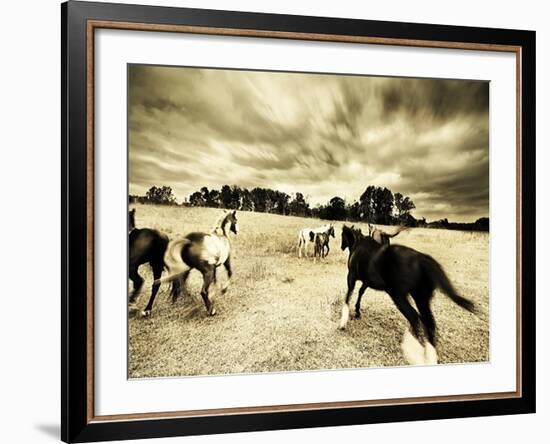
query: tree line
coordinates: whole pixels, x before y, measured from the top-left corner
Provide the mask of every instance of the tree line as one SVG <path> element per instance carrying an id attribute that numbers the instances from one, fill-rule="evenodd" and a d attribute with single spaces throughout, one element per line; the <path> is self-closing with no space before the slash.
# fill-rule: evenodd
<path id="1" fill-rule="evenodd" d="M 191 194 L 181 205 L 188 206 L 220 208 L 317 218 L 322 219 L 373 223 L 387 225 L 396 224 L 413 227 L 422 227 L 461 230 L 489 231 L 489 218 L 480 218 L 472 223 L 463 223 L 449 222 L 447 218 L 429 222 L 424 218 L 416 219 L 410 212 L 416 208 L 414 202 L 408 197 L 398 192 L 394 193 L 389 188 L 368 185 L 357 201 L 349 203 L 339 196 L 332 197 L 326 204 L 311 207 L 303 193 L 297 192 L 292 195 L 268 188 L 256 187 L 250 190 L 237 186 L 222 185 L 221 189 L 209 189 L 205 186 Z M 172 188 L 167 186 L 152 186 L 144 196 L 134 195 L 129 196 L 130 203 L 148 203 L 166 205 L 178 205 Z"/>
<path id="2" fill-rule="evenodd" d="M 324 205 L 311 206 L 302 192 L 297 192 L 292 195 L 281 191 L 268 188 L 256 187 L 251 190 L 234 185 L 224 185 L 219 189 L 209 189 L 205 186 L 191 194 L 182 204 L 189 206 L 233 209 L 305 217 L 311 217 L 331 220 L 364 221 L 388 225 L 397 223 L 416 226 L 414 217 L 410 213 L 415 207 L 414 203 L 410 198 L 399 193 L 394 193 L 386 187 L 368 186 L 358 200 L 348 204 L 343 198 L 336 196 L 332 198 Z M 158 187 L 154 186 L 150 188 L 144 196 L 130 195 L 130 202 L 150 203 L 168 205 L 176 205 L 176 199 L 171 187 L 164 186 Z"/>

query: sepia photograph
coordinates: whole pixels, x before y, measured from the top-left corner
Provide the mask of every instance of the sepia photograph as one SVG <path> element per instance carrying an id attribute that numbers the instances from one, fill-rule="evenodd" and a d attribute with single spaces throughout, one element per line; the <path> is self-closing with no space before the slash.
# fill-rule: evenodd
<path id="1" fill-rule="evenodd" d="M 338 73 L 288 72 L 128 64 L 128 379 L 238 374 L 477 363 L 490 361 L 489 202 L 489 81 L 477 80 L 387 77 Z"/>

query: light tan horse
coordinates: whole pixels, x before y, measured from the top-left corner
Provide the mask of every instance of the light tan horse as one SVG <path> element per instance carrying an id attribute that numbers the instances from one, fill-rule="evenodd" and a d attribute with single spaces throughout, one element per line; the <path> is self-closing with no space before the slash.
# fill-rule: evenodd
<path id="1" fill-rule="evenodd" d="M 196 268 L 203 274 L 203 283 L 201 294 L 209 315 L 214 315 L 216 311 L 212 302 L 209 297 L 209 287 L 216 279 L 216 269 L 223 265 L 227 271 L 228 279 L 224 284 L 221 291 L 225 293 L 229 286 L 232 275 L 231 260 L 231 245 L 227 228 L 236 235 L 238 231 L 236 210 L 228 212 L 224 212 L 218 219 L 214 227 L 210 233 L 198 232 L 189 233 L 184 238 L 171 241 L 168 246 L 164 259 L 165 264 L 168 269 L 168 277 L 157 280 L 163 282 L 177 280 L 179 285 L 173 287 L 172 297 L 173 303 L 177 299 L 180 288 L 185 282 L 191 270 Z"/>

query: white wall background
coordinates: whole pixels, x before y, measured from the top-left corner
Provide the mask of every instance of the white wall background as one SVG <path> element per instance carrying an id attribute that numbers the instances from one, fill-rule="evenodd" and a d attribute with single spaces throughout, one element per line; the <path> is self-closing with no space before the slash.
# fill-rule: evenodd
<path id="1" fill-rule="evenodd" d="M 58 0 L 28 0 L 24 2 L 7 2 L 3 6 L 0 33 L 0 178 L 3 204 L 0 211 L 0 256 L 2 275 L 2 309 L 0 313 L 0 441 L 12 443 L 57 442 L 59 433 L 60 389 L 59 299 L 60 229 L 60 14 Z M 548 129 L 550 90 L 547 80 L 550 76 L 550 31 L 545 3 L 533 0 L 484 2 L 468 0 L 453 2 L 396 0 L 389 2 L 359 2 L 351 0 L 333 0 L 260 2 L 251 0 L 158 1 L 148 0 L 148 4 L 401 21 L 526 29 L 537 30 L 537 134 L 538 236 L 537 274 L 544 277 L 548 261 L 539 253 L 550 246 L 549 235 L 542 225 L 549 214 L 545 192 L 549 189 L 550 179 L 546 171 L 550 155 L 548 149 L 550 134 Z M 550 419 L 550 385 L 547 378 L 550 368 L 548 345 L 550 327 L 543 317 L 550 309 L 546 290 L 538 283 L 537 288 L 538 330 L 538 411 L 537 415 L 452 420 L 300 430 L 158 440 L 149 442 L 226 443 L 285 442 L 328 442 L 347 441 L 444 443 L 449 444 L 488 440 L 501 443 L 520 442 L 529 437 L 535 442 L 542 442 L 547 434 L 547 423 Z M 142 2 L 119 0 L 124 3 Z"/>

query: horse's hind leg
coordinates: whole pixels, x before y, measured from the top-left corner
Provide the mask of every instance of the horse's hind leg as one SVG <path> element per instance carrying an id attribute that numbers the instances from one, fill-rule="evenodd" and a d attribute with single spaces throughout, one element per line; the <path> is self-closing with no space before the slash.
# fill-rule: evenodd
<path id="1" fill-rule="evenodd" d="M 129 298 L 129 303 L 133 304 L 139 295 L 144 281 L 142 277 L 138 273 L 137 266 L 130 266 L 129 271 L 129 277 L 133 283 L 133 290 Z"/>
<path id="2" fill-rule="evenodd" d="M 390 295 L 398 309 L 403 314 L 410 324 L 412 331 L 412 337 L 407 329 L 401 346 L 406 360 L 411 364 L 425 364 L 425 352 L 424 347 L 421 343 L 421 320 L 419 314 L 412 306 L 408 300 L 406 293 L 392 293 Z"/>
<path id="3" fill-rule="evenodd" d="M 426 289 L 422 291 L 413 293 L 412 295 L 419 311 L 428 337 L 428 343 L 425 348 L 426 364 L 437 364 L 437 353 L 435 348 L 437 339 L 436 336 L 436 325 L 430 305 L 430 301 L 432 294 L 432 290 Z"/>
<path id="4" fill-rule="evenodd" d="M 185 287 L 186 281 L 188 277 L 191 270 L 187 270 L 187 271 L 183 273 L 181 277 L 173 281 L 171 290 L 172 302 L 172 304 L 176 302 L 179 296 L 183 291 Z"/>
<path id="5" fill-rule="evenodd" d="M 214 280 L 214 268 L 209 268 L 203 272 L 203 286 L 201 290 L 201 295 L 205 304 L 207 311 L 209 315 L 214 315 L 216 312 L 212 302 L 209 298 L 209 288 Z"/>
<path id="6" fill-rule="evenodd" d="M 152 292 L 148 303 L 144 311 L 142 311 L 142 316 L 147 317 L 151 315 L 152 307 L 154 303 L 157 294 L 160 287 L 160 283 L 154 283 L 159 280 L 161 276 L 163 268 L 163 264 L 158 264 L 154 263 L 156 264 L 151 264 L 153 271 L 153 276 L 154 282 L 152 286 Z"/>
<path id="7" fill-rule="evenodd" d="M 356 281 L 356 277 L 352 272 L 348 272 L 347 281 L 347 287 L 348 287 L 346 296 L 344 304 L 343 303 L 341 318 L 339 328 L 343 330 L 346 326 L 349 319 L 349 302 L 354 290 Z"/>
<path id="8" fill-rule="evenodd" d="M 368 287 L 369 286 L 364 283 L 363 283 L 359 290 L 358 296 L 355 307 L 355 316 L 358 320 L 361 316 L 360 309 L 361 303 L 361 299 L 364 293 Z"/>
<path id="9" fill-rule="evenodd" d="M 230 257 L 228 257 L 228 258 L 224 264 L 224 266 L 227 272 L 227 276 L 228 276 L 227 280 L 223 285 L 221 290 L 222 294 L 225 294 L 229 287 L 231 281 L 232 275 L 232 270 Z"/>

